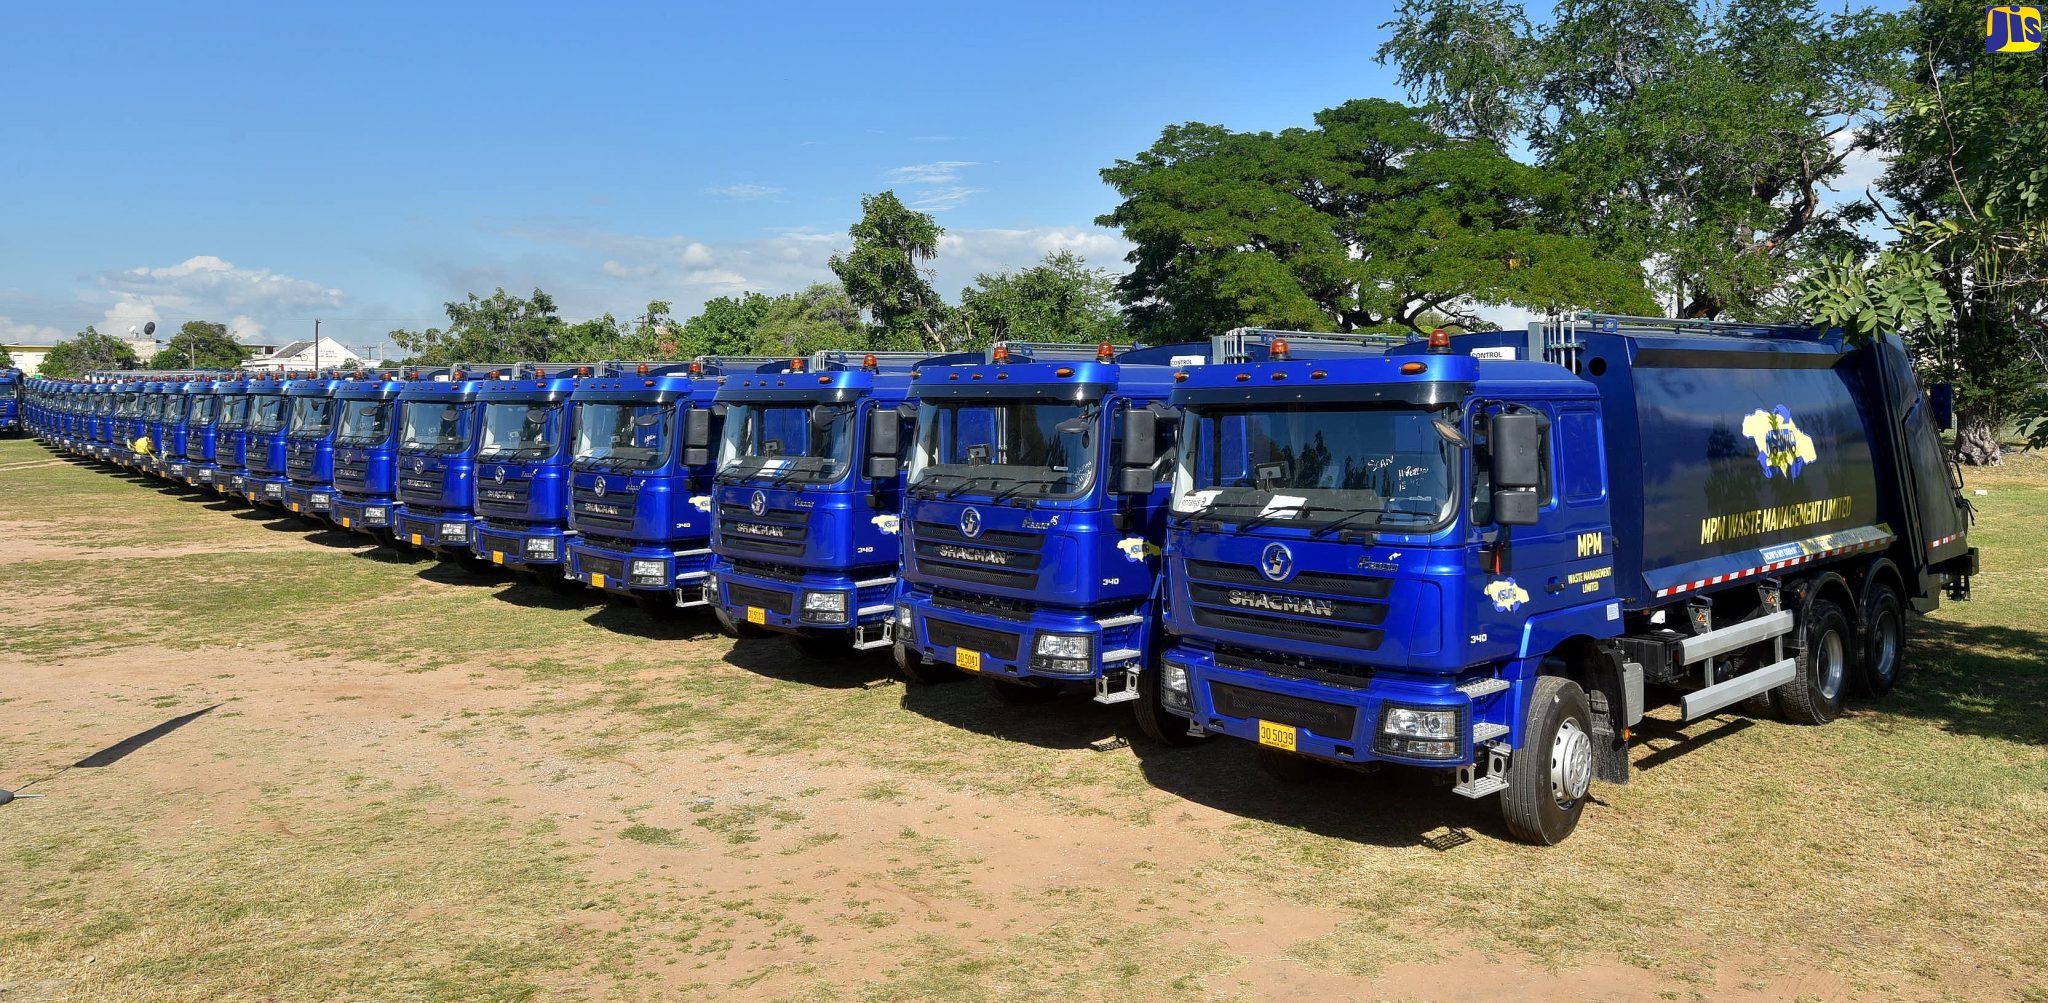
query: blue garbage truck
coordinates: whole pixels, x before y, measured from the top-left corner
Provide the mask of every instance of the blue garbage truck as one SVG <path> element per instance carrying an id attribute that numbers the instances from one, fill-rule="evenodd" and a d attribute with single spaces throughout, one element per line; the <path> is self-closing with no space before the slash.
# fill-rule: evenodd
<path id="1" fill-rule="evenodd" d="M 286 450 L 291 414 L 291 399 L 286 395 L 295 374 L 269 373 L 252 376 L 247 382 L 249 417 L 245 430 L 244 471 L 242 475 L 243 493 L 249 503 L 264 507 L 283 508 L 285 495 L 287 454 Z"/>
<path id="2" fill-rule="evenodd" d="M 1090 688 L 1097 703 L 1132 705 L 1149 734 L 1175 745 L 1187 741 L 1187 722 L 1163 713 L 1152 674 L 1165 638 L 1159 624 L 1158 576 L 1177 420 L 1167 406 L 1178 370 L 1208 361 L 1208 343 L 1119 349 L 1114 346 L 999 343 L 973 365 L 920 366 L 911 384 L 919 406 L 908 458 L 908 485 L 901 520 L 903 589 L 892 628 L 897 664 L 909 679 L 928 682 L 965 672 L 980 676 L 1005 703 L 1032 703 L 1077 685 Z"/>
<path id="3" fill-rule="evenodd" d="M 734 360 L 703 359 L 689 362 L 607 364 L 608 377 L 580 380 L 572 397 L 578 415 L 571 471 L 567 578 L 579 584 L 631 599 L 653 618 L 672 617 L 680 609 L 705 606 L 701 587 L 710 565 L 708 498 L 713 467 L 711 447 L 719 427 L 712 410 L 722 371 Z"/>
<path id="4" fill-rule="evenodd" d="M 13 368 L 0 369 L 0 436 L 18 436 L 23 432 L 22 415 L 23 374 L 21 370 Z"/>
<path id="5" fill-rule="evenodd" d="M 618 375 L 610 363 L 523 363 L 483 383 L 478 392 L 480 433 L 473 503 L 478 518 L 471 547 L 476 558 L 507 569 L 521 579 L 561 592 L 578 586 L 564 574 L 573 532 L 569 527 L 569 485 L 576 424 L 573 394 L 580 378 L 605 378 Z"/>
<path id="6" fill-rule="evenodd" d="M 251 405 L 247 376 L 233 373 L 230 377 L 214 381 L 213 390 L 218 402 L 213 460 L 213 490 L 230 501 L 241 502 L 245 500 L 247 435 Z"/>
<path id="7" fill-rule="evenodd" d="M 403 391 L 411 382 L 445 380 L 449 370 L 415 368 L 408 370 L 391 369 L 353 374 L 337 383 L 334 390 L 337 411 L 332 449 L 333 479 L 332 520 L 344 530 L 368 536 L 387 546 L 395 546 L 394 513 L 396 508 L 397 456 Z"/>
<path id="8" fill-rule="evenodd" d="M 912 399 L 912 370 L 921 365 L 944 365 L 922 353 L 821 352 L 809 357 L 780 360 L 741 373 L 729 370 L 716 398 L 722 421 L 715 486 L 705 506 L 714 515 L 712 575 L 704 581 L 703 595 L 727 630 L 742 638 L 780 632 L 807 655 L 830 659 L 853 651 L 886 647 L 899 584 L 902 431 Z"/>
<path id="9" fill-rule="evenodd" d="M 337 404 L 333 393 L 340 381 L 337 373 L 315 373 L 293 380 L 286 394 L 291 413 L 286 443 L 286 481 L 284 489 L 284 507 L 294 514 L 325 522 L 332 513 L 334 493 L 334 450 Z"/>
<path id="10" fill-rule="evenodd" d="M 195 373 L 180 385 L 183 400 L 183 412 L 173 437 L 174 451 L 169 454 L 169 477 L 192 488 L 200 486 L 200 472 L 209 466 L 212 456 L 212 424 L 217 401 L 211 388 L 218 373 Z"/>
<path id="11" fill-rule="evenodd" d="M 1817 328 L 1569 314 L 1511 332 L 1432 337 L 1373 358 L 1320 358 L 1275 347 L 1267 361 L 1223 361 L 1186 369 L 1171 399 L 1185 416 L 1166 545 L 1168 650 L 1161 662 L 1161 699 L 1196 731 L 1256 742 L 1262 763 L 1284 777 L 1305 761 L 1452 770 L 1458 795 L 1499 797 L 1507 831 L 1528 843 L 1556 844 L 1576 829 L 1593 781 L 1627 782 L 1630 741 L 1653 694 L 1674 696 L 1683 721 L 1742 703 L 1809 725 L 1833 719 L 1852 690 L 1881 695 L 1897 680 L 1907 615 L 1967 595 L 1978 557 L 1966 538 L 1970 510 L 1938 438 L 1951 404 L 1946 386 L 1922 390 L 1902 342 L 1889 336 L 1858 346 Z"/>
<path id="12" fill-rule="evenodd" d="M 476 560 L 470 548 L 474 528 L 473 481 L 479 430 L 476 399 L 483 372 L 457 367 L 441 380 L 407 381 L 398 398 L 401 405 L 399 439 L 394 458 L 397 503 L 392 514 L 394 535 L 399 546 L 419 549 L 479 574 L 488 568 Z"/>

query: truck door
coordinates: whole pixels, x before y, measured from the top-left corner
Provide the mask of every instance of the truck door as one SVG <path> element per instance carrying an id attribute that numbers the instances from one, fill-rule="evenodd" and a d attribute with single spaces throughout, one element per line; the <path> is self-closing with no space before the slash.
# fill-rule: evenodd
<path id="1" fill-rule="evenodd" d="M 1958 483 L 1954 482 L 1925 393 L 1913 373 L 1909 356 L 1897 336 L 1886 336 L 1877 343 L 1891 424 L 1900 438 L 1902 493 L 1907 510 L 1901 514 L 1906 525 L 1897 529 L 1924 564 L 1936 543 L 1965 532 L 1968 516 Z"/>

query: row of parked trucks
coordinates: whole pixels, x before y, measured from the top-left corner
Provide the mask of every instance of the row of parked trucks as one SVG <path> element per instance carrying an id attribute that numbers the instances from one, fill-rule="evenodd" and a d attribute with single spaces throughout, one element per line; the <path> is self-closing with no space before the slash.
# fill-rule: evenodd
<path id="1" fill-rule="evenodd" d="M 1976 563 L 1958 469 L 1943 454 L 1948 388 L 1923 389 L 1896 337 L 1853 346 L 1820 329 L 1575 314 L 1508 331 L 1413 339 L 1240 329 L 1203 343 L 1129 348 L 1008 343 L 948 356 L 822 352 L 809 358 L 475 365 L 336 374 L 128 373 L 29 384 L 27 427 L 55 448 L 432 553 L 477 571 L 502 568 L 551 588 L 627 595 L 655 616 L 702 609 L 740 638 L 782 633 L 812 657 L 886 648 L 913 683 L 980 675 L 1004 702 L 1033 703 L 1073 689 L 1131 709 L 1146 736 L 1173 746 L 1220 734 L 1253 744 L 1270 773 L 1293 776 L 1312 763 L 1433 768 L 1465 797 L 1498 796 L 1513 836 L 1550 845 L 1574 831 L 1593 781 L 1628 782 L 1630 746 L 1653 699 L 1689 722 L 1736 705 L 1816 726 L 1834 718 L 1852 692 L 1881 696 L 1897 681 L 1907 618 L 1967 594 Z"/>

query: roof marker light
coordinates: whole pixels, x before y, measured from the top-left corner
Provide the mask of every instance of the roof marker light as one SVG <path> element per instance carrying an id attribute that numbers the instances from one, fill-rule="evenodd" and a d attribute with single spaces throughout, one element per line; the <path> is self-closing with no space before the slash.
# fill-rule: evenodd
<path id="1" fill-rule="evenodd" d="M 587 377 L 591 375 L 591 369 L 587 366 L 578 367 L 578 377 Z"/>
<path id="2" fill-rule="evenodd" d="M 1423 373 L 1426 369 L 1426 365 L 1421 362 L 1410 361 L 1402 364 L 1400 368 L 1400 372 L 1405 375 L 1414 375 Z"/>
<path id="3" fill-rule="evenodd" d="M 872 372 L 878 370 L 879 364 L 876 356 L 872 353 L 869 353 L 864 356 L 862 367 Z"/>
<path id="4" fill-rule="evenodd" d="M 1007 363 L 1009 360 L 1009 351 L 1007 345 L 999 342 L 992 347 L 991 360 L 995 363 Z"/>
<path id="5" fill-rule="evenodd" d="M 1450 350 L 1450 339 L 1448 334 L 1442 327 L 1433 328 L 1428 338 L 1428 351 L 1433 354 L 1448 354 Z"/>
<path id="6" fill-rule="evenodd" d="M 1288 361 L 1290 357 L 1290 348 L 1285 338 L 1275 337 L 1269 346 L 1269 359 L 1276 361 Z"/>
<path id="7" fill-rule="evenodd" d="M 1097 360 L 1103 362 L 1108 362 L 1113 360 L 1115 356 L 1115 347 L 1110 341 L 1102 341 L 1097 348 Z"/>
<path id="8" fill-rule="evenodd" d="M 644 376 L 648 374 L 650 370 L 650 368 L 647 364 L 643 363 L 636 367 L 636 374 Z"/>

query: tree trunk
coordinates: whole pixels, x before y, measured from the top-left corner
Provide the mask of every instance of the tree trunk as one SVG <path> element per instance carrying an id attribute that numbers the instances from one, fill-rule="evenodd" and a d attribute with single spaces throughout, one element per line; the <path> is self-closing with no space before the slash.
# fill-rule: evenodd
<path id="1" fill-rule="evenodd" d="M 1966 417 L 1960 422 L 1956 444 L 1957 457 L 1964 463 L 1974 466 L 2002 465 L 2002 460 L 1997 425 L 1983 416 Z"/>

